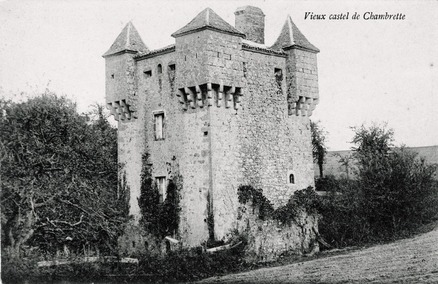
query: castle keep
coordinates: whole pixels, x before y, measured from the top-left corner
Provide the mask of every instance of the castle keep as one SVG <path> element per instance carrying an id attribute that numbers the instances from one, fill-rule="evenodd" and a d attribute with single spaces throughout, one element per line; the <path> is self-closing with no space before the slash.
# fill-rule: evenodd
<path id="1" fill-rule="evenodd" d="M 131 229 L 127 230 L 123 247 L 128 252 L 149 249 L 148 233 L 135 228 L 141 216 L 138 201 L 140 191 L 144 152 L 149 154 L 148 164 L 163 201 L 166 197 L 166 184 L 178 175 L 180 182 L 180 225 L 174 236 L 183 247 L 198 246 L 210 238 L 226 240 L 232 230 L 239 230 L 237 189 L 241 184 L 263 189 L 263 194 L 277 207 L 286 203 L 293 192 L 314 185 L 309 117 L 318 102 L 317 48 L 311 44 L 288 16 L 275 43 L 269 47 L 264 44 L 264 14 L 258 7 L 246 6 L 235 10 L 235 28 L 208 8 L 199 13 L 192 21 L 172 34 L 176 43 L 156 50 L 149 50 L 132 24 L 128 23 L 104 56 L 106 64 L 106 103 L 118 123 L 118 141 L 119 161 L 123 166 L 124 180 L 130 191 L 130 213 L 135 217 Z M 259 246 L 269 247 L 273 250 L 284 250 L 310 238 L 317 221 L 304 216 L 306 228 L 289 228 L 270 236 L 275 230 L 266 227 L 257 241 Z M 209 216 L 215 222 L 209 223 Z"/>

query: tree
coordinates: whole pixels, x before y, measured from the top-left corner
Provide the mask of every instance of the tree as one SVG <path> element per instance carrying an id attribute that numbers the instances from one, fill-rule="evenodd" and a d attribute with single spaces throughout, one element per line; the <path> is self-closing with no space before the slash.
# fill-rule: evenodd
<path id="1" fill-rule="evenodd" d="M 403 229 L 409 229 L 429 220 L 437 211 L 437 188 L 433 176 L 436 170 L 436 165 L 427 165 L 423 159 L 419 159 L 416 154 L 403 147 L 393 147 L 393 129 L 388 129 L 384 126 L 374 125 L 368 128 L 363 126 L 354 129 L 355 133 L 352 141 L 357 145 L 353 149 L 358 166 L 358 182 L 363 199 L 362 207 L 370 226 L 374 231 L 376 235 L 391 235 Z"/>
<path id="2" fill-rule="evenodd" d="M 340 163 L 342 167 L 344 167 L 347 180 L 348 179 L 350 179 L 350 175 L 352 171 L 353 169 L 354 171 L 353 165 L 354 167 L 354 158 L 352 154 L 348 154 L 343 156 L 340 154 L 338 153 L 334 155 L 339 158 L 338 162 Z"/>
<path id="3" fill-rule="evenodd" d="M 310 124 L 311 128 L 312 146 L 312 151 L 314 162 L 318 164 L 320 176 L 320 178 L 323 178 L 323 167 L 326 156 L 327 150 L 327 148 L 325 144 L 326 137 L 326 133 L 323 128 L 319 125 L 319 122 L 315 122 L 311 121 Z"/>
<path id="4" fill-rule="evenodd" d="M 68 242 L 70 247 L 78 249 L 88 244 L 104 251 L 112 248 L 128 216 L 127 190 L 119 187 L 117 183 L 118 166 L 117 161 L 117 142 L 116 129 L 112 128 L 104 117 L 103 108 L 97 108 L 97 116 L 78 114 L 74 103 L 64 97 L 59 97 L 52 93 L 46 92 L 40 96 L 18 103 L 7 101 L 1 101 L 0 126 L 1 174 L 2 243 L 11 257 L 19 257 L 21 249 L 25 243 L 36 246 L 48 251 L 52 251 Z"/>
<path id="5" fill-rule="evenodd" d="M 339 247 L 393 239 L 415 231 L 419 226 L 433 220 L 438 213 L 438 181 L 433 179 L 437 169 L 437 165 L 429 165 L 415 153 L 404 147 L 394 147 L 394 131 L 385 125 L 374 125 L 367 127 L 363 126 L 352 128 L 355 132 L 353 139 L 354 146 L 352 156 L 355 162 L 354 179 L 344 179 L 326 178 L 316 183 L 317 188 L 330 192 L 322 201 L 321 219 L 319 225 L 321 235 L 332 244 Z M 351 166 L 351 159 L 347 161 Z"/>

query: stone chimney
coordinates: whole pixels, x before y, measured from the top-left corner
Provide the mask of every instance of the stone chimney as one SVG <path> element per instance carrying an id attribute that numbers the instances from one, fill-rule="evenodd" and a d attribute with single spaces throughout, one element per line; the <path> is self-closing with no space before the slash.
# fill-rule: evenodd
<path id="1" fill-rule="evenodd" d="M 246 39 L 253 41 L 257 43 L 264 44 L 264 28 L 265 24 L 264 19 L 265 16 L 260 8 L 252 6 L 244 6 L 237 9 L 235 13 L 235 27 L 246 35 Z"/>

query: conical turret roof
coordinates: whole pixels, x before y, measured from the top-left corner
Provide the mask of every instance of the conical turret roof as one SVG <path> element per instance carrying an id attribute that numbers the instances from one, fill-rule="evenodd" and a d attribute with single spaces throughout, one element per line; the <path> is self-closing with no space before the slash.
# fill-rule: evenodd
<path id="1" fill-rule="evenodd" d="M 109 49 L 103 56 L 104 57 L 118 53 L 124 51 L 147 52 L 148 48 L 147 47 L 142 40 L 138 32 L 132 23 L 133 22 L 128 22 Z"/>
<path id="2" fill-rule="evenodd" d="M 206 29 L 210 29 L 230 34 L 234 34 L 238 36 L 245 37 L 245 35 L 241 32 L 228 23 L 219 16 L 210 8 L 206 8 L 201 12 L 191 21 L 185 26 L 171 35 L 174 37 L 176 37 L 195 32 L 201 30 Z"/>
<path id="3" fill-rule="evenodd" d="M 271 48 L 275 50 L 280 50 L 283 48 L 294 46 L 298 46 L 315 52 L 321 51 L 307 40 L 307 39 L 293 22 L 289 14 L 279 36 L 274 44 Z"/>

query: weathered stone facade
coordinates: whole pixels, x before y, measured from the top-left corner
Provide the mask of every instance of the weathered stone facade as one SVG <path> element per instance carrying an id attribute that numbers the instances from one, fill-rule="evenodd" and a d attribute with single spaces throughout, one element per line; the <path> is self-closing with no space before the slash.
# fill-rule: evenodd
<path id="1" fill-rule="evenodd" d="M 171 180 L 177 174 L 181 176 L 180 226 L 175 237 L 183 247 L 199 246 L 208 239 L 226 240 L 231 232 L 239 229 L 237 189 L 240 185 L 251 185 L 256 188 L 262 188 L 266 197 L 277 207 L 286 203 L 294 191 L 314 185 L 309 117 L 318 101 L 318 91 L 316 53 L 320 51 L 308 42 L 288 16 L 277 42 L 271 47 L 264 46 L 264 14 L 256 7 L 247 6 L 236 10 L 236 29 L 208 8 L 199 14 L 188 24 L 173 34 L 176 44 L 150 52 L 130 22 L 104 57 L 106 61 L 106 96 L 108 105 L 118 122 L 118 139 L 119 161 L 123 166 L 126 184 L 130 189 L 130 213 L 135 217 L 122 242 L 124 253 L 130 253 L 149 248 L 148 233 L 136 228 L 140 215 L 139 201 L 143 153 L 148 152 L 153 178 Z M 286 236 L 268 237 L 275 256 L 297 244 L 302 244 L 304 237 L 309 247 L 312 230 L 304 236 L 292 226 Z M 317 228 L 316 218 L 304 214 L 301 218 L 311 227 Z M 272 231 L 273 224 L 265 226 L 264 232 Z M 260 240 L 260 235 L 253 238 Z"/>

